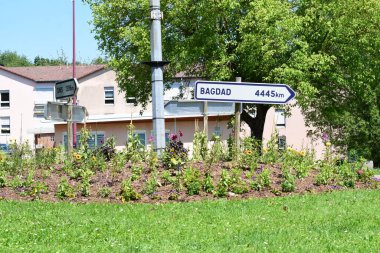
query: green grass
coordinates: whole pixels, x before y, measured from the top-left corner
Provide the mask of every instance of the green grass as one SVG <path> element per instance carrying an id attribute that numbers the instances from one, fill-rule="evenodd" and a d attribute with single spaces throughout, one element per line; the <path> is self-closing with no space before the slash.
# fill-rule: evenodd
<path id="1" fill-rule="evenodd" d="M 67 203 L 15 202 L 0 201 L 0 252 L 380 252 L 380 190 L 355 190 L 312 195 L 240 201 L 229 201 L 225 200 L 206 202 L 160 204 L 73 204 Z"/>

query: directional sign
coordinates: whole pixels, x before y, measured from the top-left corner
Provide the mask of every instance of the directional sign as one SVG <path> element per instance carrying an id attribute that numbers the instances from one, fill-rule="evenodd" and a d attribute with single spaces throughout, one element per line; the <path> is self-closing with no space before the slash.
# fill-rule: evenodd
<path id="1" fill-rule="evenodd" d="M 55 121 L 69 121 L 68 117 L 69 113 L 68 114 L 69 105 L 63 103 L 53 102 L 48 102 L 46 108 L 45 113 L 44 115 L 45 119 Z M 87 111 L 85 107 L 76 105 L 72 105 L 72 122 L 82 122 L 88 114 Z"/>
<path id="2" fill-rule="evenodd" d="M 73 79 L 69 79 L 64 81 L 57 82 L 55 85 L 55 93 L 56 99 L 60 99 L 69 97 L 73 97 L 75 94 L 76 93 L 78 84 L 76 79 L 74 77 Z"/>
<path id="3" fill-rule="evenodd" d="M 235 102 L 269 104 L 284 104 L 294 98 L 296 94 L 288 85 L 282 84 L 247 83 L 233 82 L 202 81 L 197 81 L 195 85 L 195 90 L 194 94 L 196 100 L 214 101 Z"/>

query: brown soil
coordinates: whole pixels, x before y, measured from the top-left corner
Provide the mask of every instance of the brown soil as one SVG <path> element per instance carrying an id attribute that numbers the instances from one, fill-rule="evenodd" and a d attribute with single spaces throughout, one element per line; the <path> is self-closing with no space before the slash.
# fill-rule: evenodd
<path id="1" fill-rule="evenodd" d="M 43 182 L 48 188 L 47 192 L 42 193 L 37 196 L 31 196 L 30 192 L 32 188 L 23 186 L 15 187 L 10 186 L 14 177 L 9 176 L 7 179 L 7 186 L 0 189 L 0 199 L 29 201 L 37 199 L 48 202 L 65 201 L 84 203 L 122 203 L 122 199 L 120 195 L 120 189 L 122 181 L 131 177 L 131 164 L 127 164 L 124 170 L 118 173 L 113 172 L 109 169 L 104 172 L 97 171 L 90 177 L 90 195 L 87 197 L 82 196 L 79 188 L 81 178 L 71 179 L 58 165 L 54 170 L 50 171 L 50 175 L 46 175 L 46 171 L 37 170 L 34 178 L 34 182 Z M 315 178 L 318 173 L 318 170 L 311 170 L 306 178 L 300 179 L 296 179 L 296 188 L 294 192 L 288 193 L 281 191 L 281 184 L 283 180 L 283 175 L 280 167 L 276 165 L 260 165 L 260 168 L 256 169 L 254 176 L 261 172 L 262 168 L 270 168 L 271 172 L 271 186 L 261 191 L 253 190 L 250 186 L 253 180 L 247 177 L 248 170 L 243 171 L 241 177 L 248 187 L 249 191 L 243 194 L 236 194 L 228 191 L 226 199 L 244 199 L 274 197 L 292 195 L 298 194 L 298 195 L 339 190 L 346 189 L 337 185 L 337 182 L 327 185 L 317 186 Z M 158 173 L 161 184 L 152 195 L 142 194 L 146 180 L 152 175 L 144 164 L 144 168 L 140 179 L 133 181 L 133 188 L 141 195 L 141 199 L 130 201 L 135 203 L 180 202 L 207 200 L 214 200 L 219 198 L 210 193 L 202 191 L 197 195 L 189 196 L 186 191 L 185 187 L 178 193 L 177 198 L 173 200 L 174 185 L 170 184 L 164 185 L 161 175 L 164 168 L 159 168 Z M 58 198 L 56 195 L 57 189 L 62 177 L 67 177 L 69 184 L 75 191 L 75 197 L 63 198 Z M 212 166 L 211 171 L 214 186 L 215 188 L 219 180 L 222 169 L 226 169 L 230 171 L 232 167 L 232 163 L 220 163 Z M 364 188 L 379 187 L 375 182 L 367 182 L 369 183 L 356 182 L 355 188 Z M 107 186 L 111 191 L 109 196 L 105 198 L 99 196 L 99 190 Z M 205 171 L 204 163 L 198 162 L 191 165 L 191 166 L 200 170 L 203 178 Z M 175 176 L 176 170 L 170 170 L 171 174 Z M 25 181 L 25 176 L 19 179 Z"/>

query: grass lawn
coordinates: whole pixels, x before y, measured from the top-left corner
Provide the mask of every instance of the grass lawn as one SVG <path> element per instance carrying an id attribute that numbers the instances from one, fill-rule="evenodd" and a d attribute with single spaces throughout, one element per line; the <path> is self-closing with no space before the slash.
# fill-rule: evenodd
<path id="1" fill-rule="evenodd" d="M 380 190 L 354 190 L 321 194 L 278 198 L 230 201 L 224 200 L 205 202 L 159 204 L 84 204 L 0 201 L 0 252 L 380 252 Z"/>

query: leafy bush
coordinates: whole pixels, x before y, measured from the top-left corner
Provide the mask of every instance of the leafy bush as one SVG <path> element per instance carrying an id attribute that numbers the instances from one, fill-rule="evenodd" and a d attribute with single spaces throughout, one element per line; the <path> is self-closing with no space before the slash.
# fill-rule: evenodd
<path id="1" fill-rule="evenodd" d="M 103 197 L 101 198 L 106 198 L 110 196 L 111 192 L 111 189 L 108 187 L 103 187 L 99 189 L 98 196 Z"/>
<path id="2" fill-rule="evenodd" d="M 221 197 L 225 197 L 227 194 L 230 184 L 230 177 L 227 170 L 223 169 L 221 173 L 221 177 L 219 183 L 218 181 L 217 187 L 215 193 L 216 196 Z"/>
<path id="3" fill-rule="evenodd" d="M 199 170 L 192 168 L 188 168 L 184 170 L 183 181 L 184 179 L 184 185 L 187 189 L 187 192 L 190 196 L 199 194 L 199 192 L 201 189 L 201 185 L 200 174 Z"/>
<path id="4" fill-rule="evenodd" d="M 203 182 L 203 190 L 207 193 L 212 193 L 214 189 L 213 181 L 211 176 L 209 172 L 206 172 L 205 175 Z"/>
<path id="5" fill-rule="evenodd" d="M 284 174 L 284 180 L 281 185 L 283 193 L 284 192 L 291 192 L 295 190 L 295 177 L 289 172 L 291 171 L 285 171 Z"/>
<path id="6" fill-rule="evenodd" d="M 71 198 L 75 197 L 75 195 L 73 187 L 69 185 L 69 184 L 66 177 L 62 177 L 60 182 L 57 188 L 56 192 L 56 196 L 61 199 L 66 198 Z"/>
<path id="7" fill-rule="evenodd" d="M 203 131 L 196 131 L 194 134 L 193 145 L 193 149 L 192 158 L 197 161 L 201 161 L 206 159 L 208 149 L 207 146 L 208 142 L 206 133 Z"/>
<path id="8" fill-rule="evenodd" d="M 180 138 L 183 135 L 182 132 L 179 132 L 179 135 L 173 134 L 170 135 L 169 145 L 167 146 L 166 146 L 162 159 L 163 165 L 167 168 L 175 168 L 180 169 L 182 165 L 184 165 L 188 159 L 188 151 L 184 146 Z"/>
<path id="9" fill-rule="evenodd" d="M 133 200 L 137 200 L 141 199 L 141 195 L 138 193 L 136 191 L 133 187 L 130 179 L 126 180 L 123 180 L 121 184 L 120 194 L 122 202 Z"/>
<path id="10" fill-rule="evenodd" d="M 261 174 L 260 172 L 252 183 L 252 188 L 255 190 L 260 191 L 267 187 L 270 187 L 271 182 L 270 177 L 271 173 L 269 169 L 267 168 L 263 170 L 262 169 Z"/>
<path id="11" fill-rule="evenodd" d="M 238 168 L 234 168 L 232 171 L 232 176 L 231 176 L 229 184 L 230 184 L 229 187 L 232 192 L 237 194 L 241 194 L 245 193 L 249 191 L 248 187 L 245 182 L 241 179 L 242 170 Z"/>

